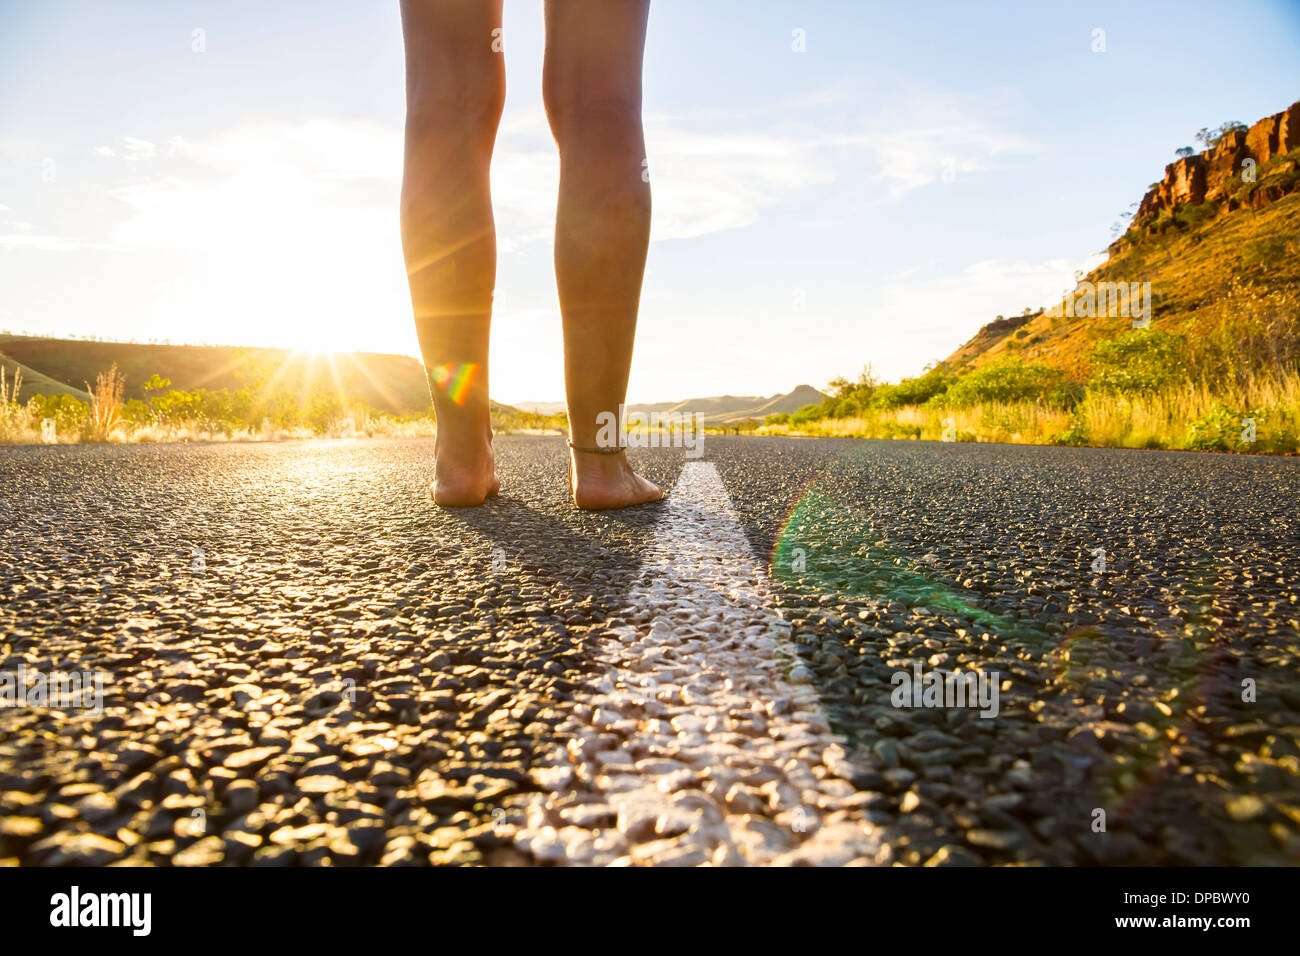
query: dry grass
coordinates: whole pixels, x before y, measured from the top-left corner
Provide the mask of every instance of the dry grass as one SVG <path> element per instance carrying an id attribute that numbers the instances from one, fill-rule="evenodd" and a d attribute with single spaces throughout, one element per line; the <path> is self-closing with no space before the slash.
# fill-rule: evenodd
<path id="1" fill-rule="evenodd" d="M 118 431 L 115 437 L 132 442 L 201 442 L 223 441 L 246 442 L 370 438 L 426 438 L 435 436 L 436 429 L 432 418 L 399 419 L 388 416 L 373 416 L 360 412 L 350 412 L 342 415 L 321 433 L 305 427 L 287 428 L 266 424 L 259 428 L 207 428 L 197 425 L 144 425 Z"/>
<path id="2" fill-rule="evenodd" d="M 1205 418 L 1221 407 L 1241 416 L 1262 411 L 1270 422 L 1263 427 L 1277 427 L 1300 417 L 1300 375 L 1292 373 L 1273 378 L 1250 377 L 1232 387 L 1213 389 L 1201 384 L 1189 384 L 1164 390 L 1156 394 L 1128 399 L 1089 394 L 1078 406 L 1075 417 L 1086 435 L 1088 444 L 1104 446 L 1182 448 L 1190 447 L 1192 423 Z M 1294 445 L 1273 450 L 1295 452 Z"/>
<path id="3" fill-rule="evenodd" d="M 21 370 L 15 370 L 11 384 L 8 382 L 4 366 L 0 364 L 0 441 L 11 442 L 30 441 L 26 408 L 18 400 L 22 382 Z"/>
<path id="4" fill-rule="evenodd" d="M 1036 402 L 987 403 L 960 410 L 944 410 L 910 406 L 857 418 L 818 420 L 794 426 L 777 425 L 760 428 L 757 433 L 861 438 L 943 440 L 945 429 L 959 441 L 1041 444 L 1073 443 L 1109 447 L 1133 447 L 1182 449 L 1195 447 L 1192 425 L 1218 413 L 1235 429 L 1240 415 L 1260 416 L 1260 432 L 1256 445 L 1237 450 L 1296 453 L 1295 433 L 1300 419 L 1300 374 L 1286 373 L 1275 377 L 1252 377 L 1235 384 L 1212 389 L 1204 385 L 1183 385 L 1150 395 L 1128 398 L 1090 392 L 1071 412 Z"/>
<path id="5" fill-rule="evenodd" d="M 1069 424 L 1069 413 L 1037 402 L 999 403 L 989 402 L 957 410 L 939 410 L 916 406 L 908 406 L 855 418 L 818 420 L 794 426 L 766 426 L 758 430 L 758 434 L 781 434 L 838 437 L 907 438 L 926 440 L 942 440 L 946 431 L 958 440 L 1019 443 L 1042 443 L 1046 437 L 1064 430 Z"/>
<path id="6" fill-rule="evenodd" d="M 91 398 L 91 417 L 92 433 L 97 441 L 106 441 L 115 433 L 122 424 L 123 399 L 125 388 L 125 377 L 114 363 L 109 370 L 99 373 L 94 389 L 87 382 L 86 389 Z"/>
<path id="7" fill-rule="evenodd" d="M 126 418 L 124 400 L 125 377 L 115 365 L 97 376 L 95 387 L 86 386 L 91 401 L 82 424 L 60 426 L 59 441 L 179 442 L 304 440 L 326 438 L 415 438 L 432 437 L 437 433 L 433 416 L 399 417 L 376 413 L 359 406 L 345 407 L 324 429 L 304 425 L 288 427 L 272 424 L 269 419 L 257 424 L 242 425 L 197 419 L 178 422 L 151 422 L 142 424 Z M 18 399 L 22 378 L 20 371 L 9 381 L 4 367 L 0 365 L 0 443 L 40 443 L 42 414 L 38 409 L 38 398 L 22 404 Z M 519 429 L 495 428 L 499 432 Z"/>

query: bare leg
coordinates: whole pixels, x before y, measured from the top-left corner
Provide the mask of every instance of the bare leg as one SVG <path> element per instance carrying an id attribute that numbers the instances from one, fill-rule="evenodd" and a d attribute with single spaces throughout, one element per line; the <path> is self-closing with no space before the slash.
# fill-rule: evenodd
<path id="1" fill-rule="evenodd" d="M 401 7 L 406 56 L 407 107 L 404 172 L 401 201 L 401 232 L 417 331 L 437 413 L 434 500 L 445 506 L 472 506 L 497 493 L 488 404 L 488 357 L 490 321 L 496 266 L 496 241 L 489 189 L 489 167 L 505 94 L 504 56 L 492 48 L 501 24 L 501 0 L 402 0 Z"/>
<path id="2" fill-rule="evenodd" d="M 572 443 L 579 446 L 595 447 L 601 412 L 617 415 L 626 394 L 650 225 L 650 191 L 642 175 L 645 151 L 641 119 L 642 60 L 649 0 L 546 0 L 546 43 L 543 86 L 546 109 L 560 153 L 561 168 L 555 244 L 557 283 L 564 327 L 566 392 Z M 579 507 L 595 509 L 623 507 L 662 498 L 661 489 L 632 472 L 624 452 L 607 456 L 573 451 L 574 501 Z"/>

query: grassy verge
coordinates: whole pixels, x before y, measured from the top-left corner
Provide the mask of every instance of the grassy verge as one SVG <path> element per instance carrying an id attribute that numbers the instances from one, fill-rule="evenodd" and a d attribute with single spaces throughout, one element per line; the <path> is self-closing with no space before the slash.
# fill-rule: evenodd
<path id="1" fill-rule="evenodd" d="M 248 390 L 178 390 L 156 375 L 145 383 L 146 400 L 124 400 L 123 375 L 114 367 L 99 375 L 85 402 L 71 394 L 35 395 L 20 401 L 23 378 L 21 370 L 11 375 L 0 365 L 0 444 L 111 442 L 264 441 L 318 438 L 398 438 L 433 437 L 437 430 L 432 407 L 421 413 L 403 416 L 382 413 L 362 403 L 320 390 L 306 395 L 261 393 Z M 491 425 L 497 434 L 558 434 L 564 430 L 564 416 L 543 416 L 494 405 Z"/>
<path id="2" fill-rule="evenodd" d="M 1277 378 L 1249 379 L 1228 389 L 1183 383 L 1152 392 L 1123 395 L 1090 392 L 1069 410 L 1045 401 L 990 401 L 959 408 L 908 405 L 891 409 L 867 410 L 856 416 L 767 425 L 756 430 L 757 434 L 994 442 L 1036 444 L 1068 444 L 1113 447 L 1182 449 L 1296 454 L 1300 440 L 1300 375 L 1290 373 Z M 1252 422 L 1254 441 L 1249 440 Z"/>

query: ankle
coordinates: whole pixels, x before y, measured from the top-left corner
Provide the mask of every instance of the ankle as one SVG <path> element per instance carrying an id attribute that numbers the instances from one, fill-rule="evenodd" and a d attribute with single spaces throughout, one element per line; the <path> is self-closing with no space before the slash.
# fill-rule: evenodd
<path id="1" fill-rule="evenodd" d="M 479 408 L 453 407 L 448 409 L 436 408 L 435 428 L 438 438 L 459 446 L 473 446 L 490 440 L 492 435 L 490 415 L 486 406 Z"/>
<path id="2" fill-rule="evenodd" d="M 630 470 L 625 451 L 611 454 L 584 452 L 575 449 L 570 452 L 576 474 L 597 478 L 617 476 Z"/>

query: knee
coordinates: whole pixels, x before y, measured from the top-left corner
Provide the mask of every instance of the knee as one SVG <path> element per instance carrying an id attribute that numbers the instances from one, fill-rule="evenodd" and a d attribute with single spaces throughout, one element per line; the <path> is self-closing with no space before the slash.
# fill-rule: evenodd
<path id="1" fill-rule="evenodd" d="M 495 68 L 429 78 L 409 85 L 407 103 L 407 131 L 408 145 L 415 146 L 425 142 L 436 142 L 452 136 L 470 143 L 490 147 L 495 137 L 504 106 L 505 92 L 504 76 Z"/>
<path id="2" fill-rule="evenodd" d="M 543 88 L 544 102 L 551 129 L 562 153 L 571 150 L 597 149 L 603 152 L 643 152 L 643 138 L 640 96 L 630 94 L 593 94 L 580 91 L 570 84 L 546 83 Z"/>

